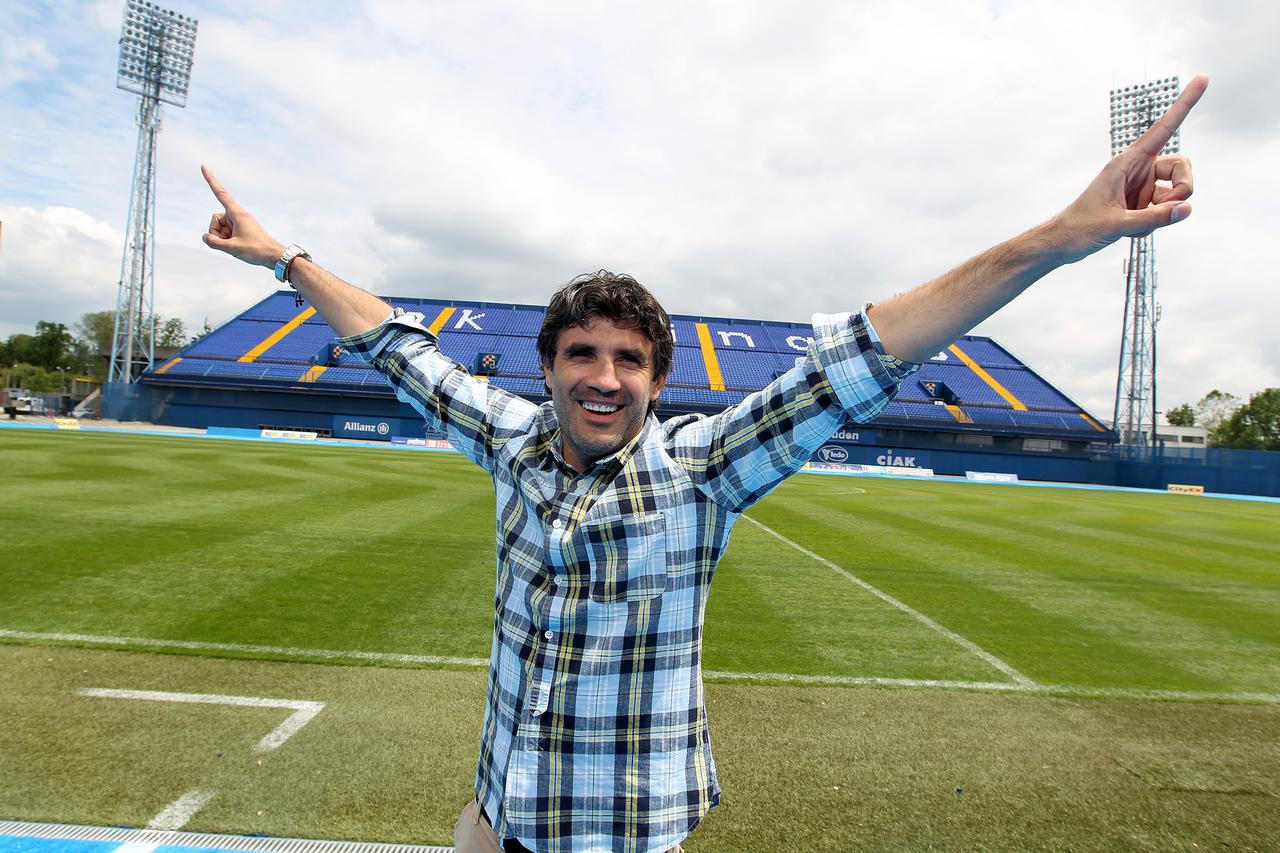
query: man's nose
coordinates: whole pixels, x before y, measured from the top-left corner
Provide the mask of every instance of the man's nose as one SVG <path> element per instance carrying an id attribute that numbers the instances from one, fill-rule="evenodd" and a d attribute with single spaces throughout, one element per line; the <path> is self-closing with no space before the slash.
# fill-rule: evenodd
<path id="1" fill-rule="evenodd" d="M 609 394 L 616 393 L 621 387 L 616 368 L 612 361 L 608 359 L 602 359 L 597 361 L 591 374 L 588 378 L 588 383 L 593 390 L 603 394 Z"/>

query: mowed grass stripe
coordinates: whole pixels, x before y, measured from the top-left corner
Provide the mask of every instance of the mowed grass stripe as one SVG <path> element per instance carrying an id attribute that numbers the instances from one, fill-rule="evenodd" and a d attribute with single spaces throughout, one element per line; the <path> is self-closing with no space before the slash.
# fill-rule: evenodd
<path id="1" fill-rule="evenodd" d="M 48 598 L 62 608 L 81 602 L 76 619 L 38 623 L 38 595 L 33 582 L 25 583 L 21 623 L 30 627 L 66 627 L 168 636 L 190 634 L 242 640 L 262 627 L 270 630 L 264 641 L 306 642 L 331 639 L 332 624 L 344 625 L 354 646 L 381 638 L 369 636 L 386 627 L 386 641 L 393 649 L 462 640 L 466 647 L 447 651 L 473 654 L 487 648 L 492 568 L 492 537 L 484 528 L 491 525 L 492 495 L 486 479 L 466 464 L 472 497 L 462 501 L 456 482 L 433 496 L 413 470 L 420 457 L 402 456 L 390 467 L 378 451 L 354 455 L 346 449 L 306 448 L 307 454 L 291 453 L 295 448 L 240 446 L 221 458 L 234 464 L 209 466 L 209 447 L 192 453 L 190 440 L 140 444 L 110 437 L 97 445 L 131 448 L 115 468 L 152 475 L 158 501 L 169 502 L 167 484 L 188 482 L 165 464 L 166 451 L 183 448 L 183 471 L 243 469 L 245 459 L 288 456 L 294 481 L 321 455 L 326 466 L 344 469 L 302 492 L 312 498 L 299 501 L 296 489 L 286 485 L 276 501 L 266 500 L 282 488 L 274 472 L 253 482 L 265 486 L 215 517 L 216 501 L 199 494 L 202 529 L 191 529 L 169 512 L 169 522 L 139 527 L 158 511 L 149 501 L 134 500 L 120 546 L 95 530 L 85 538 L 90 551 L 81 559 L 72 558 L 39 576 L 63 580 Z M 316 586 L 326 572 L 316 570 L 317 560 L 327 565 L 336 561 L 334 585 L 345 587 L 329 597 L 340 603 L 352 588 L 378 590 L 376 612 L 361 621 L 315 607 L 326 591 Z M 427 579 L 425 587 L 443 600 L 440 607 L 409 606 L 406 585 L 397 572 Z M 362 475 L 371 467 L 398 474 L 404 506 L 389 505 L 384 478 L 364 490 Z M 458 518 L 480 519 L 469 558 L 461 561 L 448 545 L 469 527 Z M 241 608 L 251 619 L 225 619 L 224 605 L 238 587 L 252 587 Z M 456 583 L 431 584 L 431 574 L 464 569 L 470 574 Z M 378 537 L 370 532 L 378 517 L 399 520 L 391 535 Z M 449 613 L 468 612 L 476 630 L 453 630 Z M 300 602 L 261 592 L 271 585 L 291 592 L 295 579 Z M 101 553 L 128 549 L 117 566 L 107 567 Z M 328 633 L 319 637 L 291 631 L 290 621 Z M 129 589 L 129 608 L 120 608 L 120 589 Z M 431 551 L 422 549 L 423 530 L 431 531 Z M 413 630 L 422 619 L 429 620 L 434 632 Z M 80 469 L 94 470 L 96 458 L 81 460 Z M 387 618 L 386 611 L 405 610 L 403 618 Z M 349 518 L 356 529 L 348 532 L 341 522 Z M 65 543 L 54 556 L 72 553 Z M 471 511 L 478 497 L 480 513 Z M 389 546 L 380 553 L 379 539 Z M 461 607 L 469 597 L 474 607 Z"/>
<path id="2" fill-rule="evenodd" d="M 1274 690 L 1277 679 L 1273 665 L 1279 641 L 1274 611 L 1270 619 L 1247 620 L 1248 630 L 1233 631 L 1238 618 L 1217 621 L 1175 587 L 1171 592 L 1137 567 L 1077 560 L 1067 542 L 1039 542 L 1034 535 L 989 535 L 979 521 L 959 521 L 955 515 L 970 512 L 969 506 L 952 514 L 903 514 L 900 501 L 891 496 L 873 508 L 813 498 L 801 484 L 767 503 L 763 511 L 786 529 L 804 529 L 829 552 L 857 553 L 862 576 L 918 607 L 956 630 L 1040 680 L 1118 687 L 1133 683 L 1156 688 L 1172 683 L 1192 689 L 1222 688 L 1222 678 L 1243 678 L 1240 690 Z M 1107 600 L 1107 619 L 1100 619 L 1091 606 Z M 986 608 L 996 621 L 973 619 Z M 1165 559 L 1178 559 L 1178 548 L 1163 551 Z M 1187 654 L 1186 661 L 1170 654 L 1171 646 Z M 1022 651 L 1033 652 L 1034 661 L 1025 661 Z M 1131 596 L 1116 595 L 1117 588 L 1129 590 Z M 1178 599 L 1191 609 L 1179 613 Z M 1022 607 L 1010 610 L 1011 598 Z M 1062 571 L 1074 584 L 1057 576 Z M 1155 627 L 1147 637 L 1143 627 Z"/>
<path id="3" fill-rule="evenodd" d="M 1216 570 L 1177 544 L 1159 549 L 1150 539 L 1139 549 L 1122 548 L 1111 558 L 1107 547 L 1088 539 L 1085 525 L 1076 525 L 1078 534 L 1048 531 L 1049 524 L 1014 524 L 1004 517 L 984 521 L 982 528 L 951 516 L 920 522 L 939 536 L 945 535 L 978 564 L 990 570 L 1018 569 L 1019 576 L 1004 574 L 993 583 L 994 588 L 1023 590 L 1023 594 L 1054 600 L 1105 595 L 1116 604 L 1117 619 L 1100 630 L 1124 633 L 1135 624 L 1162 627 L 1163 633 L 1185 636 L 1194 642 L 1197 632 L 1213 635 L 1200 638 L 1205 643 L 1222 644 L 1224 629 L 1240 640 L 1247 655 L 1255 643 L 1270 645 L 1278 638 L 1274 620 L 1280 611 L 1280 590 L 1246 584 L 1253 600 L 1241 608 L 1218 598 L 1215 590 L 1204 587 Z M 1017 583 L 1021 576 L 1044 578 L 1045 582 L 1074 584 L 1073 590 L 1026 589 Z M 1015 560 L 993 558 L 991 545 L 997 543 L 1018 554 Z M 1240 560 L 1226 553 L 1219 558 L 1230 563 L 1234 575 Z M 1166 570 L 1172 554 L 1185 562 Z M 1238 592 L 1241 582 L 1215 578 L 1218 584 L 1232 584 Z"/>
<path id="4" fill-rule="evenodd" d="M 945 627 L 901 601 L 865 582 L 845 569 L 753 518 L 744 517 L 745 521 L 813 561 L 834 572 L 861 590 L 903 614 L 988 664 L 1016 682 L 1022 684 L 1031 684 L 1030 679 L 970 641 Z"/>
<path id="5" fill-rule="evenodd" d="M 44 548 L 27 559 L 46 563 L 46 570 L 27 578 L 8 612 L 0 605 L 6 624 L 27 627 L 286 645 L 331 645 L 335 625 L 343 626 L 345 647 L 435 650 L 440 654 L 480 655 L 487 651 L 492 589 L 492 537 L 483 524 L 457 524 L 457 518 L 482 519 L 494 511 L 488 480 L 465 467 L 468 478 L 424 483 L 414 465 L 421 457 L 405 455 L 399 467 L 369 466 L 371 455 L 326 448 L 321 460 L 297 466 L 290 482 L 270 474 L 224 495 L 222 504 L 205 489 L 193 494 L 164 456 L 174 442 L 152 454 L 151 444 L 113 442 L 121 457 L 156 456 L 149 468 L 133 464 L 116 466 L 147 472 L 153 481 L 138 488 L 138 496 L 117 503 L 108 524 L 83 521 L 86 532 L 66 538 L 55 552 Z M 228 451 L 205 449 L 203 468 L 192 451 L 184 449 L 182 469 L 222 471 L 264 454 L 260 447 L 232 449 L 233 466 L 209 465 Z M 367 482 L 370 467 L 384 468 Z"/>
<path id="6" fill-rule="evenodd" d="M 746 521 L 739 521 L 730 545 L 716 572 L 707 607 L 704 665 L 713 670 L 863 677 L 989 681 L 995 676 L 990 666 L 904 613 L 892 607 Z"/>
<path id="7" fill-rule="evenodd" d="M 1111 556 L 1107 547 L 1089 539 L 1084 524 L 1075 524 L 1075 534 L 1054 530 L 1059 520 L 1017 525 L 1004 515 L 965 526 L 964 520 L 955 516 L 931 519 L 926 523 L 949 530 L 954 542 L 966 541 L 965 549 L 983 560 L 980 570 L 992 575 L 992 587 L 1015 593 L 1034 607 L 1053 601 L 1059 613 L 1064 602 L 1074 621 L 1112 640 L 1177 661 L 1189 675 L 1202 679 L 1195 689 L 1221 689 L 1218 679 L 1223 669 L 1231 669 L 1257 689 L 1280 682 L 1280 667 L 1271 656 L 1277 640 L 1276 615 L 1280 610 L 1280 590 L 1248 585 L 1256 601 L 1242 608 L 1223 601 L 1203 585 L 1209 578 L 1240 588 L 1241 582 L 1215 577 L 1225 563 L 1236 575 L 1240 559 L 1234 554 L 1221 554 L 1217 563 L 1209 563 L 1176 542 L 1160 548 L 1153 537 Z M 984 546 L 988 540 L 1000 540 L 1018 554 L 1017 561 L 993 558 Z M 1280 550 L 1279 546 L 1267 580 L 1280 580 Z M 1171 648 L 1183 649 L 1183 655 L 1167 655 Z M 1201 652 L 1214 650 L 1206 662 Z M 1188 589 L 1189 579 L 1195 577 L 1197 585 Z M 1197 505 L 1183 510 L 1194 515 Z"/>
<path id="8" fill-rule="evenodd" d="M 1131 512 L 1117 523 L 1119 512 L 1089 505 L 1087 511 L 1078 506 L 1063 514 L 1033 502 L 1025 506 L 1031 516 L 1006 513 L 979 515 L 962 508 L 945 521 L 959 530 L 980 526 L 987 534 L 1018 538 L 1032 537 L 1045 543 L 1045 549 L 1069 544 L 1075 554 L 1093 559 L 1099 571 L 1114 568 L 1124 573 L 1131 565 L 1161 570 L 1164 580 L 1202 579 L 1226 558 L 1231 560 L 1232 574 L 1252 584 L 1264 584 L 1280 589 L 1280 542 L 1251 542 L 1247 539 L 1203 535 L 1196 510 L 1210 503 L 1202 500 L 1197 507 L 1184 505 L 1179 512 L 1145 513 Z M 1224 528 L 1238 528 L 1239 537 L 1249 536 L 1265 519 L 1252 520 L 1242 525 L 1237 518 L 1214 518 L 1211 524 Z M 1176 548 L 1181 559 L 1152 564 L 1151 557 L 1167 554 Z M 1159 496 L 1140 496 L 1154 501 Z"/>
<path id="9" fill-rule="evenodd" d="M 194 574 L 237 578 L 237 583 L 219 591 L 215 601 L 189 609 L 160 624 L 163 636 L 201 637 L 216 641 L 308 646 L 330 644 L 338 624 L 349 648 L 467 656 L 487 653 L 492 614 L 493 559 L 491 536 L 479 532 L 450 529 L 450 519 L 492 512 L 492 495 L 475 494 L 438 502 L 436 509 L 423 512 L 418 496 L 379 497 L 376 517 L 345 516 L 335 508 L 294 525 L 286 534 L 261 533 L 239 538 L 229 552 L 255 555 L 253 572 L 237 572 L 234 566 L 209 560 L 188 569 Z M 430 548 L 422 546 L 423 530 L 432 531 Z M 235 624 L 227 624 L 227 613 L 244 614 Z"/>
<path id="10" fill-rule="evenodd" d="M 999 588 L 986 571 L 986 562 L 959 562 L 955 549 L 940 549 L 922 556 L 912 548 L 886 550 L 868 545 L 862 549 L 843 542 L 839 531 L 853 522 L 836 513 L 789 507 L 775 502 L 755 512 L 806 541 L 822 542 L 827 552 L 855 553 L 861 576 L 875 580 L 876 585 L 938 619 L 1014 666 L 1038 683 L 1068 683 L 1102 687 L 1135 685 L 1157 688 L 1179 683 L 1186 674 L 1163 656 L 1115 646 L 1105 633 L 1092 632 L 1070 617 L 1029 604 L 1008 590 Z M 1026 583 L 1029 574 L 1013 578 L 1014 583 Z M 817 517 L 822 517 L 831 526 L 823 526 Z M 1110 653 L 1099 656 L 1099 650 L 1108 648 Z"/>

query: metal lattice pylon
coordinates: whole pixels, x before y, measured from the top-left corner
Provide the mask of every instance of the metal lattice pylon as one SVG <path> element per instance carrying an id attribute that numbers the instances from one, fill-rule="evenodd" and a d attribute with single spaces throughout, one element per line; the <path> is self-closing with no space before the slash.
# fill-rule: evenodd
<path id="1" fill-rule="evenodd" d="M 1117 379 L 1113 426 L 1123 444 L 1144 445 L 1153 444 L 1156 420 L 1156 333 L 1160 310 L 1156 297 L 1157 280 L 1154 238 L 1149 236 L 1130 238 L 1129 257 L 1125 263 L 1126 297 Z M 1173 104 L 1180 87 L 1178 78 L 1174 76 L 1111 91 L 1111 143 L 1113 156 L 1125 150 L 1139 137 Z M 1177 153 L 1180 149 L 1180 132 L 1175 132 L 1160 154 Z"/>
<path id="2" fill-rule="evenodd" d="M 138 135 L 126 234 L 120 275 L 108 381 L 131 383 L 154 364 L 155 327 L 154 294 L 155 195 L 156 181 L 156 138 L 161 126 L 161 102 L 185 107 L 197 25 L 195 20 L 140 0 L 127 0 L 123 19 L 117 80 L 118 88 L 139 94 L 137 109 Z"/>

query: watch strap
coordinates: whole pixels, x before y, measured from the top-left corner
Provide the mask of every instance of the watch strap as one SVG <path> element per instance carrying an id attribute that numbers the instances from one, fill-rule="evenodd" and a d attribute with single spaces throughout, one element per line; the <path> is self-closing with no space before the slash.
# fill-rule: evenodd
<path id="1" fill-rule="evenodd" d="M 274 268 L 276 278 L 281 282 L 291 284 L 290 277 L 290 269 L 293 262 L 300 257 L 311 261 L 311 255 L 304 249 L 296 244 L 290 244 L 286 248 Z"/>

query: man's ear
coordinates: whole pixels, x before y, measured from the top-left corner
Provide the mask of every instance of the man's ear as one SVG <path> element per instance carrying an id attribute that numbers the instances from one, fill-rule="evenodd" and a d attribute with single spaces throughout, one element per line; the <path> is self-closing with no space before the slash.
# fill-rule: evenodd
<path id="1" fill-rule="evenodd" d="M 650 402 L 652 403 L 657 400 L 661 391 L 665 386 L 668 376 L 664 375 L 654 382 L 650 395 Z"/>

